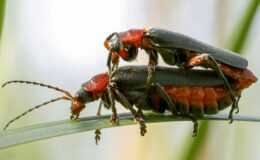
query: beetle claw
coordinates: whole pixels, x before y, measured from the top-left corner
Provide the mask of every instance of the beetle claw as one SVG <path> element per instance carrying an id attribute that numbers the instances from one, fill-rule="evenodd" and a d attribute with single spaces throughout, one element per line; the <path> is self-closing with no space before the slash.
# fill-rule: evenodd
<path id="1" fill-rule="evenodd" d="M 233 113 L 234 109 L 232 108 L 229 114 L 229 120 L 230 120 L 229 124 L 232 124 L 233 122 Z"/>
<path id="2" fill-rule="evenodd" d="M 117 123 L 119 118 L 118 118 L 117 114 L 112 114 L 110 121 L 110 124 L 113 125 Z"/>
<path id="3" fill-rule="evenodd" d="M 70 117 L 71 120 L 74 120 L 78 119 L 79 115 L 73 115 L 73 113 Z"/>
<path id="4" fill-rule="evenodd" d="M 238 114 L 239 112 L 239 107 L 237 107 L 236 110 L 235 114 Z"/>
<path id="5" fill-rule="evenodd" d="M 100 130 L 96 130 L 95 133 L 95 137 L 96 145 L 98 145 L 99 140 L 100 142 L 101 136 L 100 138 L 101 133 Z"/>
<path id="6" fill-rule="evenodd" d="M 139 124 L 140 128 L 140 132 L 141 136 L 144 136 L 147 131 L 146 129 L 146 125 L 144 121 L 144 117 L 143 119 L 142 116 L 139 116 L 134 118 L 137 123 Z"/>
<path id="7" fill-rule="evenodd" d="M 196 119 L 194 122 L 193 120 L 194 126 L 193 132 L 192 136 L 195 137 L 198 135 L 198 123 Z"/>

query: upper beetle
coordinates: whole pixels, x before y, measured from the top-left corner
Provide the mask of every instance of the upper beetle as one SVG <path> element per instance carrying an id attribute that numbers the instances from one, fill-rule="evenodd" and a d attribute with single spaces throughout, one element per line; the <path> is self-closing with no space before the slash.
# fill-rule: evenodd
<path id="1" fill-rule="evenodd" d="M 228 69 L 235 70 L 233 69 L 241 70 L 246 69 L 248 65 L 248 61 L 246 59 L 239 55 L 230 51 L 222 49 L 200 41 L 185 35 L 178 33 L 169 31 L 162 29 L 156 28 L 152 28 L 148 30 L 144 29 L 132 29 L 128 31 L 119 33 L 115 32 L 108 36 L 104 43 L 105 47 L 109 50 L 109 54 L 107 64 L 109 68 L 109 76 L 112 72 L 118 65 L 119 57 L 127 61 L 131 61 L 135 59 L 138 53 L 138 48 L 144 49 L 149 56 L 148 69 L 148 76 L 146 85 L 148 89 L 149 88 L 151 80 L 155 67 L 158 63 L 158 52 L 165 62 L 170 65 L 176 65 L 184 70 L 191 68 L 195 66 L 201 66 L 206 68 L 210 68 L 214 69 L 222 80 L 233 102 L 232 111 L 230 114 L 230 119 L 232 123 L 232 113 L 234 109 L 238 108 L 237 104 L 237 100 L 235 96 L 232 92 L 229 84 L 223 72 L 223 67 L 226 71 Z M 111 70 L 111 60 L 113 64 L 113 66 Z"/>

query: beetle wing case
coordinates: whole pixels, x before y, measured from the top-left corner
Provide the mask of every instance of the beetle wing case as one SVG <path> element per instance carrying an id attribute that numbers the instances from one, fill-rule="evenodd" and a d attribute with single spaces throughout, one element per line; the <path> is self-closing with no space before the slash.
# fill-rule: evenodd
<path id="1" fill-rule="evenodd" d="M 194 70 L 196 69 L 184 71 L 176 68 L 162 67 L 158 66 L 153 74 L 152 81 L 152 83 L 158 83 L 163 86 L 209 86 L 207 87 L 216 86 L 222 86 L 223 82 L 216 73 L 215 71 L 211 70 Z M 112 76 L 112 81 L 116 83 L 119 88 L 126 90 L 133 90 L 144 89 L 146 86 L 146 82 L 148 73 L 147 70 L 147 66 L 126 66 L 122 67 L 119 67 L 115 72 L 113 78 Z M 230 83 L 232 89 L 235 86 L 233 78 L 227 77 L 229 83 Z"/>
<path id="2" fill-rule="evenodd" d="M 187 49 L 195 52 L 202 53 L 206 53 L 211 55 L 217 60 L 230 66 L 238 68 L 243 69 L 247 68 L 248 64 L 247 60 L 241 56 L 233 52 L 219 48 L 197 40 L 185 35 L 178 33 L 169 31 L 162 29 L 156 28 L 152 28 L 146 32 L 145 37 L 147 37 L 151 43 L 156 48 L 168 48 Z"/>

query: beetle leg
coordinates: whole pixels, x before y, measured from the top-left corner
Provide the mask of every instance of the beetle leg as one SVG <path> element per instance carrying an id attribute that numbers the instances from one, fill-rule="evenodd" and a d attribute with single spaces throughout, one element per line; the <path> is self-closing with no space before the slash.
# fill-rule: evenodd
<path id="1" fill-rule="evenodd" d="M 155 85 L 159 91 L 161 93 L 163 98 L 166 102 L 170 108 L 171 112 L 175 115 L 178 115 L 177 108 L 175 104 L 174 104 L 172 100 L 168 94 L 164 89 L 159 83 L 156 83 Z"/>
<path id="2" fill-rule="evenodd" d="M 147 120 L 147 117 L 143 114 L 142 109 L 138 108 L 137 112 L 140 116 L 140 118 L 141 116 L 143 120 Z"/>
<path id="3" fill-rule="evenodd" d="M 109 74 L 108 74 L 110 78 L 111 72 L 111 64 L 112 56 L 112 52 L 110 49 L 107 61 L 107 65 L 109 72 L 108 70 Z"/>
<path id="4" fill-rule="evenodd" d="M 107 86 L 108 92 L 110 103 L 110 105 L 112 109 L 112 115 L 110 120 L 110 124 L 112 124 L 112 125 L 116 123 L 117 123 L 118 119 L 117 111 L 116 110 L 115 106 L 115 102 L 112 96 L 112 90 L 110 85 Z"/>
<path id="5" fill-rule="evenodd" d="M 192 136 L 195 137 L 198 135 L 198 122 L 196 118 L 190 115 L 180 114 L 178 114 L 179 117 L 186 118 L 192 121 L 194 125 L 193 132 Z"/>
<path id="6" fill-rule="evenodd" d="M 232 107 L 229 114 L 230 123 L 234 122 L 233 121 L 233 112 L 237 107 L 238 109 L 238 101 L 235 96 L 232 92 L 231 88 L 224 74 L 218 65 L 216 61 L 211 55 L 207 54 L 201 54 L 199 55 L 194 57 L 188 61 L 186 63 L 186 67 L 190 67 L 197 66 L 206 61 L 211 61 L 212 63 L 211 67 L 212 66 L 218 75 L 222 80 L 224 82 L 224 86 L 227 90 L 232 101 L 233 102 Z"/>
<path id="7" fill-rule="evenodd" d="M 234 103 L 233 104 L 229 114 L 229 119 L 231 119 L 230 123 L 234 122 L 233 121 L 233 113 L 236 108 L 236 113 L 235 111 L 236 114 L 240 112 L 239 111 L 238 103 L 241 97 L 241 92 L 238 96 L 237 101 Z"/>
<path id="8" fill-rule="evenodd" d="M 111 85 L 110 82 L 111 84 L 111 79 L 113 72 L 111 68 L 112 52 L 110 49 L 109 54 L 107 61 L 107 65 L 109 69 L 108 74 L 109 81 L 109 85 L 107 86 L 109 99 L 110 99 L 110 105 L 112 109 L 112 114 L 110 122 L 110 124 L 114 125 L 113 124 L 117 123 L 118 118 L 117 111 L 116 111 L 114 99 L 113 100 L 112 93 Z M 114 65 L 113 63 L 113 69 L 114 67 L 115 63 Z"/>
<path id="9" fill-rule="evenodd" d="M 148 93 L 144 92 L 140 97 L 136 105 L 135 104 L 136 108 L 138 108 L 137 112 L 139 116 L 143 118 L 145 120 L 147 120 L 146 116 L 144 115 L 141 108 L 143 107 L 141 107 L 145 100 L 146 100 Z"/>
<path id="10" fill-rule="evenodd" d="M 127 99 L 119 90 L 115 89 L 115 92 L 118 97 L 119 97 L 122 102 L 131 112 L 134 117 L 134 118 L 139 125 L 140 127 L 141 132 L 140 130 L 140 132 L 143 137 L 144 135 L 147 131 L 146 130 L 146 125 L 142 116 L 138 114 L 138 113 L 133 107 Z"/>
<path id="11" fill-rule="evenodd" d="M 148 93 L 149 92 L 144 92 L 140 97 L 138 103 L 137 101 L 136 107 L 138 108 L 137 113 L 145 120 L 147 120 L 146 116 L 144 115 L 141 108 L 143 108 L 141 106 L 144 102 L 147 97 Z"/>
<path id="12" fill-rule="evenodd" d="M 161 94 L 163 98 L 166 102 L 170 108 L 173 114 L 178 117 L 186 118 L 190 119 L 193 123 L 194 124 L 193 135 L 192 135 L 193 137 L 197 136 L 198 130 L 198 123 L 196 118 L 188 114 L 189 115 L 183 114 L 179 114 L 177 111 L 176 105 L 173 102 L 169 95 L 163 88 L 159 83 L 157 83 L 155 84 Z"/>
<path id="13" fill-rule="evenodd" d="M 236 112 L 234 113 L 238 114 L 239 112 L 239 110 L 238 103 L 241 97 L 241 93 L 240 93 L 237 98 L 237 102 L 236 106 L 237 104 Z"/>
<path id="14" fill-rule="evenodd" d="M 103 103 L 102 102 L 101 100 L 99 106 L 97 113 L 97 116 L 100 116 L 101 114 L 101 108 Z"/>
<path id="15" fill-rule="evenodd" d="M 112 71 L 113 71 L 118 67 L 119 59 L 119 55 L 114 52 L 112 52 L 112 56 L 111 60 L 113 65 L 112 67 Z"/>
<path id="16" fill-rule="evenodd" d="M 150 90 L 148 89 L 150 88 L 152 75 L 155 70 L 156 66 L 158 63 L 158 55 L 156 51 L 154 50 L 146 50 L 146 52 L 147 52 L 149 56 L 148 69 L 148 75 L 146 83 L 146 91 Z"/>
<path id="17" fill-rule="evenodd" d="M 99 140 L 100 142 L 101 136 L 100 138 L 101 132 L 100 130 L 95 130 L 95 137 L 96 145 L 98 145 Z"/>
<path id="18" fill-rule="evenodd" d="M 96 131 L 95 129 L 95 137 L 96 145 L 98 145 L 98 141 L 99 143 L 101 136 L 100 138 L 101 132 L 98 128 Z M 100 116 L 101 114 L 102 101 L 100 101 L 99 107 L 97 112 L 97 116 Z"/>

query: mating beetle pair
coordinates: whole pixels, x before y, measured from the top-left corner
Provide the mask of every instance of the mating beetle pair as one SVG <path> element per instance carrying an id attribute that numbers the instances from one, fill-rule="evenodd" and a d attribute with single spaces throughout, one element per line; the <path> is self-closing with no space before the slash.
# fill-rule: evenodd
<path id="1" fill-rule="evenodd" d="M 2 86 L 11 83 L 24 83 L 38 85 L 59 91 L 65 93 L 65 96 L 54 99 L 32 108 L 10 121 L 5 127 L 5 129 L 13 122 L 29 112 L 46 104 L 60 100 L 68 100 L 72 102 L 71 109 L 71 119 L 75 119 L 79 117 L 80 112 L 85 108 L 85 104 L 96 100 L 101 99 L 104 106 L 113 112 L 110 123 L 116 123 L 118 118 L 115 106 L 115 100 L 123 104 L 123 106 L 130 110 L 140 127 L 142 136 L 146 133 L 145 117 L 142 110 L 152 110 L 156 112 L 162 113 L 166 110 L 172 112 L 175 116 L 188 118 L 194 122 L 194 128 L 193 135 L 196 135 L 198 126 L 196 118 L 208 114 L 214 114 L 232 104 L 229 118 L 232 122 L 232 114 L 237 105 L 242 90 L 249 87 L 253 83 L 257 81 L 257 79 L 250 70 L 247 69 L 247 60 L 231 52 L 208 45 L 183 35 L 159 29 L 152 29 L 148 30 L 132 30 L 122 33 L 113 33 L 106 39 L 105 44 L 106 48 L 110 50 L 107 64 L 109 68 L 109 73 L 100 74 L 94 77 L 89 81 L 83 84 L 81 88 L 74 97 L 67 91 L 54 87 L 36 82 L 22 81 L 9 81 Z M 144 66 L 132 66 L 117 68 L 119 59 L 121 57 L 126 60 L 132 60 L 136 58 L 138 48 L 144 49 L 149 55 L 148 69 Z M 182 69 L 178 69 L 163 67 L 156 67 L 158 59 L 158 53 L 160 53 L 167 64 L 179 66 Z M 208 68 L 212 68 L 216 71 L 208 70 L 188 70 L 186 69 L 199 65 Z M 134 110 L 133 104 L 139 109 Z M 111 62 L 114 63 L 111 69 Z M 98 112 L 100 114 L 100 106 Z"/>
<path id="2" fill-rule="evenodd" d="M 135 59 L 138 52 L 138 48 L 144 49 L 149 56 L 148 69 L 147 88 L 149 88 L 152 75 L 158 62 L 158 53 L 160 54 L 165 62 L 170 65 L 177 65 L 181 69 L 185 70 L 191 68 L 195 66 L 201 66 L 206 68 L 210 68 L 214 69 L 223 82 L 225 87 L 228 91 L 233 103 L 229 116 L 231 124 L 233 120 L 233 110 L 238 109 L 238 100 L 232 92 L 232 90 L 225 76 L 236 76 L 233 72 L 237 72 L 242 71 L 247 68 L 248 64 L 247 60 L 239 55 L 230 51 L 219 48 L 213 46 L 199 41 L 187 36 L 178 33 L 172 32 L 166 30 L 155 28 L 147 30 L 143 29 L 135 29 L 120 33 L 115 32 L 108 36 L 104 43 L 105 47 L 109 50 L 109 54 L 108 58 L 107 65 L 109 69 L 109 75 L 118 65 L 119 57 L 127 61 L 131 61 Z M 232 71 L 224 75 L 226 69 Z M 111 69 L 111 62 L 113 63 L 113 67 Z"/>

